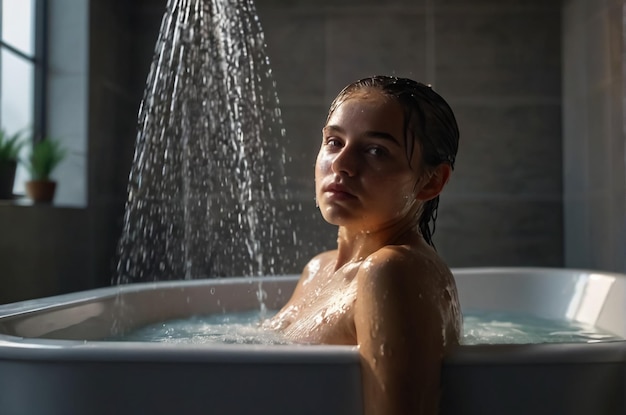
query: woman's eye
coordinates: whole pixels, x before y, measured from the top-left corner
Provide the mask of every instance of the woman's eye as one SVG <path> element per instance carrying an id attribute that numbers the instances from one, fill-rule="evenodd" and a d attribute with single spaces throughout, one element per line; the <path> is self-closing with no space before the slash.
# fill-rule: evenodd
<path id="1" fill-rule="evenodd" d="M 329 146 L 333 147 L 337 147 L 341 146 L 341 141 L 336 138 L 330 137 L 325 140 L 326 145 Z"/>
<path id="2" fill-rule="evenodd" d="M 383 156 L 388 153 L 387 152 L 384 148 L 380 147 L 371 147 L 367 149 L 367 153 L 374 156 Z"/>

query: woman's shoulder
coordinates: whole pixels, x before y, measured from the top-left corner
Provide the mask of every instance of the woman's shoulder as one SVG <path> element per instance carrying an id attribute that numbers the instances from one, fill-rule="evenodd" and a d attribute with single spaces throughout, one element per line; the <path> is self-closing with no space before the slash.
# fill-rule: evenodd
<path id="1" fill-rule="evenodd" d="M 402 267 L 406 266 L 415 271 L 421 270 L 426 271 L 449 271 L 448 267 L 440 256 L 429 246 L 425 244 L 420 244 L 412 245 L 407 244 L 403 245 L 388 245 L 381 248 L 369 256 L 366 260 L 370 266 L 375 265 L 379 269 Z"/>
<path id="2" fill-rule="evenodd" d="M 402 287 L 415 287 L 419 286 L 435 288 L 439 281 L 443 282 L 449 279 L 451 275 L 450 269 L 439 255 L 432 249 L 419 246 L 403 245 L 391 245 L 383 247 L 366 258 L 359 273 L 362 280 L 367 280 L 371 283 L 381 283 L 385 285 L 398 285 Z"/>
<path id="3" fill-rule="evenodd" d="M 364 313 L 392 314 L 399 312 L 404 313 L 408 310 L 413 310 L 413 320 L 409 319 L 407 314 L 402 315 L 416 324 L 422 324 L 425 316 L 440 325 L 432 326 L 440 331 L 442 326 L 446 328 L 444 343 L 452 345 L 457 344 L 460 331 L 460 320 L 458 297 L 452 272 L 442 259 L 435 253 L 413 249 L 405 246 L 388 246 L 370 255 L 357 274 L 358 282 L 358 297 L 361 302 L 360 310 Z"/>
<path id="4" fill-rule="evenodd" d="M 313 267 L 317 267 L 321 264 L 327 263 L 336 259 L 337 255 L 337 250 L 330 250 L 319 253 L 309 260 L 305 268 Z"/>

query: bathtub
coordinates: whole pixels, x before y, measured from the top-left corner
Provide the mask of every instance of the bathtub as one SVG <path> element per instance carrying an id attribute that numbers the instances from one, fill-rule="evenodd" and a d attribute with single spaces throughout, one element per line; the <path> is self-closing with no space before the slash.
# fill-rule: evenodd
<path id="1" fill-rule="evenodd" d="M 357 415 L 363 413 L 358 352 L 355 346 L 174 345 L 162 343 L 108 342 L 101 339 L 150 323 L 193 315 L 259 308 L 259 295 L 269 309 L 277 309 L 288 299 L 297 279 L 294 275 L 256 279 L 234 278 L 133 284 L 92 290 L 0 306 L 0 413 L 4 415 L 23 414 L 114 414 L 118 415 L 157 414 L 289 414 Z M 443 368 L 441 413 L 447 415 L 531 415 L 626 414 L 626 341 L 593 343 L 514 345 L 464 345 L 445 360 Z M 475 268 L 454 269 L 463 309 L 523 312 L 549 318 L 565 318 L 591 323 L 626 339 L 626 275 L 578 270 L 530 268 Z"/>

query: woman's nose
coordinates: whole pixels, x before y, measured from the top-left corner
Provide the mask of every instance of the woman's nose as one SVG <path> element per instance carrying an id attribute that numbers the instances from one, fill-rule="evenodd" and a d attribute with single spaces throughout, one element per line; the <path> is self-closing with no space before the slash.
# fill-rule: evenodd
<path id="1" fill-rule="evenodd" d="M 336 155 L 332 163 L 332 167 L 333 171 L 337 174 L 343 174 L 349 176 L 353 176 L 356 174 L 358 161 L 355 156 L 354 152 L 351 148 L 347 147 L 343 147 Z"/>

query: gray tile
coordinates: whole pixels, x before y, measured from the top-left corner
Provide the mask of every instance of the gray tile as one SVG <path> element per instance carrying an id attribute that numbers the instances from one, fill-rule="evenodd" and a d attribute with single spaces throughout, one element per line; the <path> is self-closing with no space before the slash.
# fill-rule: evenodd
<path id="1" fill-rule="evenodd" d="M 267 46 L 267 51 L 280 99 L 284 103 L 318 101 L 322 99 L 324 93 L 325 43 L 326 39 L 324 18 L 322 16 L 267 12 L 260 16 Z"/>
<path id="2" fill-rule="evenodd" d="M 626 273 L 626 221 L 624 218 L 624 212 L 626 212 L 626 184 L 621 188 L 610 193 L 609 198 L 610 207 L 609 208 L 610 213 L 609 220 L 609 240 L 611 241 L 613 257 L 611 263 L 612 270 L 619 272 Z"/>
<path id="3" fill-rule="evenodd" d="M 90 212 L 92 224 L 91 242 L 93 250 L 92 262 L 94 267 L 93 276 L 94 282 L 96 286 L 103 286 L 111 284 L 117 262 L 116 251 L 122 233 L 123 223 L 124 206 L 123 201 L 112 201 L 106 202 L 101 200 L 90 207 Z"/>
<path id="4" fill-rule="evenodd" d="M 134 21 L 130 39 L 130 46 L 131 50 L 129 58 L 130 66 L 127 68 L 130 72 L 128 76 L 129 82 L 128 93 L 135 97 L 137 103 L 142 98 L 148 76 L 153 60 L 157 58 L 155 51 L 162 16 L 154 15 L 149 13 L 137 15 Z"/>
<path id="5" fill-rule="evenodd" d="M 561 80 L 560 53 L 560 12 L 556 9 L 545 11 L 524 11 L 510 12 L 488 11 L 468 13 L 452 12 L 435 13 L 436 71 L 436 78 L 442 92 L 458 96 L 509 96 L 514 95 L 559 97 Z"/>
<path id="6" fill-rule="evenodd" d="M 136 12 L 141 13 L 160 13 L 164 11 L 168 0 L 135 0 L 134 5 Z"/>
<path id="7" fill-rule="evenodd" d="M 611 111 L 609 132 L 610 130 L 610 141 L 609 145 L 611 172 L 612 183 L 611 188 L 614 191 L 624 191 L 626 187 L 626 141 L 623 130 L 624 124 L 623 109 L 626 102 L 623 91 L 621 87 L 621 81 L 616 80 L 615 83 L 609 86 L 610 104 Z"/>
<path id="8" fill-rule="evenodd" d="M 614 190 L 610 195 L 610 228 L 609 233 L 613 246 L 613 252 L 614 256 L 612 262 L 612 270 L 619 272 L 626 273 L 626 221 L 624 218 L 624 212 L 626 212 L 626 185 L 619 189 Z"/>
<path id="9" fill-rule="evenodd" d="M 578 7 L 584 8 L 588 16 L 592 16 L 596 15 L 600 13 L 604 13 L 611 9 L 618 8 L 620 9 L 620 11 L 616 13 L 621 16 L 621 9 L 623 5 L 623 0 L 592 0 L 580 1 L 577 2 L 583 4 Z"/>
<path id="10" fill-rule="evenodd" d="M 564 101 L 563 122 L 563 191 L 566 196 L 570 196 L 579 195 L 586 192 L 588 188 L 589 166 L 587 151 L 588 127 L 587 107 L 586 100 L 570 97 Z"/>
<path id="11" fill-rule="evenodd" d="M 590 208 L 587 197 L 579 196 L 577 197 L 565 197 L 564 202 L 564 254 L 565 266 L 571 268 L 585 268 L 589 266 L 592 249 L 589 236 L 590 228 L 589 222 L 590 220 Z"/>
<path id="12" fill-rule="evenodd" d="M 125 199 L 126 189 L 136 137 L 136 111 L 132 104 L 128 102 L 125 96 L 121 96 L 117 91 L 102 85 L 94 85 L 92 89 L 97 99 L 93 101 L 98 108 L 93 108 L 92 123 L 92 135 L 90 143 L 89 155 L 90 189 L 89 196 L 91 200 L 99 197 Z"/>
<path id="13" fill-rule="evenodd" d="M 587 30 L 586 25 L 581 22 L 576 20 L 576 16 L 571 13 L 566 12 L 570 8 L 564 8 L 562 49 L 563 63 L 564 70 L 562 74 L 564 87 L 563 94 L 564 99 L 573 93 L 569 91 L 580 91 L 579 93 L 584 94 L 587 88 L 587 73 L 586 71 L 587 61 L 586 53 L 582 53 L 587 49 Z"/>
<path id="14" fill-rule="evenodd" d="M 609 61 L 609 75 L 611 80 L 621 79 L 623 75 L 624 43 L 623 32 L 624 32 L 623 15 L 623 8 L 624 6 L 621 1 L 609 7 L 605 10 L 606 19 L 606 23 L 608 27 Z"/>
<path id="15" fill-rule="evenodd" d="M 588 12 L 585 4 L 586 0 L 566 0 L 562 2 L 562 8 L 561 6 L 563 27 L 566 28 L 570 27 L 572 28 L 582 26 L 584 21 L 588 18 Z"/>
<path id="16" fill-rule="evenodd" d="M 442 257 L 453 267 L 487 266 L 562 266 L 563 260 L 562 223 L 562 206 L 560 201 L 546 202 L 527 200 L 468 200 L 441 201 L 437 226 L 434 240 Z"/>
<path id="17" fill-rule="evenodd" d="M 320 106 L 287 106 L 283 108 L 283 117 L 284 123 L 287 133 L 287 138 L 286 142 L 288 159 L 286 166 L 286 173 L 291 182 L 296 186 L 301 187 L 300 191 L 304 191 L 312 198 L 314 194 L 314 167 L 321 140 L 321 129 L 324 125 L 327 109 Z"/>
<path id="18" fill-rule="evenodd" d="M 609 81 L 610 71 L 610 49 L 609 29 L 607 16 L 603 14 L 591 18 L 587 22 L 586 38 L 587 38 L 586 46 L 583 52 L 586 58 L 586 67 L 585 65 L 587 79 L 592 88 L 604 84 Z"/>
<path id="19" fill-rule="evenodd" d="M 284 9 L 288 8 L 327 9 L 336 9 L 340 8 L 353 9 L 357 11 L 365 7 L 378 7 L 385 8 L 397 6 L 402 6 L 414 8 L 417 7 L 425 7 L 428 0 L 342 0 L 339 2 L 336 0 L 257 0 L 255 3 L 258 9 L 271 8 L 279 8 Z"/>
<path id="20" fill-rule="evenodd" d="M 300 273 L 305 264 L 314 256 L 319 253 L 327 250 L 336 248 L 337 232 L 337 228 L 325 222 L 322 218 L 311 197 L 310 201 L 305 202 L 291 201 L 287 202 L 284 208 L 285 215 L 289 220 L 289 224 L 287 228 L 286 237 L 282 239 L 281 244 L 283 252 L 284 263 L 280 265 L 279 269 L 284 273 Z"/>
<path id="21" fill-rule="evenodd" d="M 121 78 L 125 78 L 128 71 L 128 64 L 132 44 L 129 40 L 131 33 L 129 21 L 127 14 L 117 15 L 105 8 L 94 13 L 99 13 L 99 18 L 94 20 L 90 33 L 91 35 L 89 47 L 99 52 L 90 54 L 89 59 L 89 63 L 92 77 L 96 74 L 96 76 L 111 80 L 117 80 Z"/>
<path id="22" fill-rule="evenodd" d="M 578 6 L 570 2 L 564 8 L 563 65 L 566 69 L 563 73 L 563 94 L 562 98 L 563 112 L 563 160 L 564 194 L 569 197 L 586 193 L 589 170 L 587 152 L 587 143 L 589 131 L 588 104 L 588 92 L 589 88 L 586 70 L 586 55 L 582 51 L 586 49 L 586 26 L 575 20 L 582 17 Z"/>
<path id="23" fill-rule="evenodd" d="M 610 134 L 610 98 L 609 91 L 603 91 L 592 92 L 587 99 L 589 104 L 587 108 L 588 112 L 589 128 L 586 151 L 588 163 L 588 169 L 587 173 L 588 181 L 588 192 L 607 191 L 611 184 L 610 142 L 612 138 Z"/>
<path id="24" fill-rule="evenodd" d="M 326 74 L 327 99 L 332 100 L 345 85 L 360 78 L 380 74 L 403 76 L 426 82 L 430 82 L 426 77 L 427 60 L 426 53 L 426 32 L 425 15 L 421 13 L 405 13 L 397 14 L 390 13 L 374 15 L 334 16 L 329 19 Z"/>
<path id="25" fill-rule="evenodd" d="M 88 235 L 88 215 L 86 209 L 69 209 L 47 206 L 15 207 L 3 206 L 0 216 L 0 228 L 4 230 L 0 235 L 0 257 L 3 263 L 3 270 L 0 274 L 0 303 L 4 303 L 36 298 L 85 289 L 90 285 L 90 261 Z"/>
<path id="26" fill-rule="evenodd" d="M 560 116 L 561 112 L 559 105 L 506 105 L 495 106 L 465 105 L 452 103 L 458 121 L 461 134 L 456 168 L 447 191 L 459 194 L 490 193 L 515 195 L 522 194 L 552 196 L 561 194 L 562 180 Z"/>
<path id="27" fill-rule="evenodd" d="M 519 8 L 519 6 L 532 7 L 555 8 L 553 7 L 558 6 L 558 2 L 556 2 L 541 0 L 465 0 L 438 0 L 434 2 L 436 8 L 457 7 L 472 8 L 474 9 L 479 7 L 500 8 Z"/>
<path id="28" fill-rule="evenodd" d="M 617 248 L 613 230 L 614 226 L 619 224 L 612 223 L 613 218 L 611 213 L 612 209 L 610 193 L 606 192 L 596 196 L 591 197 L 586 201 L 590 204 L 592 213 L 589 218 L 589 235 L 588 233 L 590 251 L 589 260 L 587 267 L 594 269 L 612 269 L 615 265 L 616 250 Z"/>

